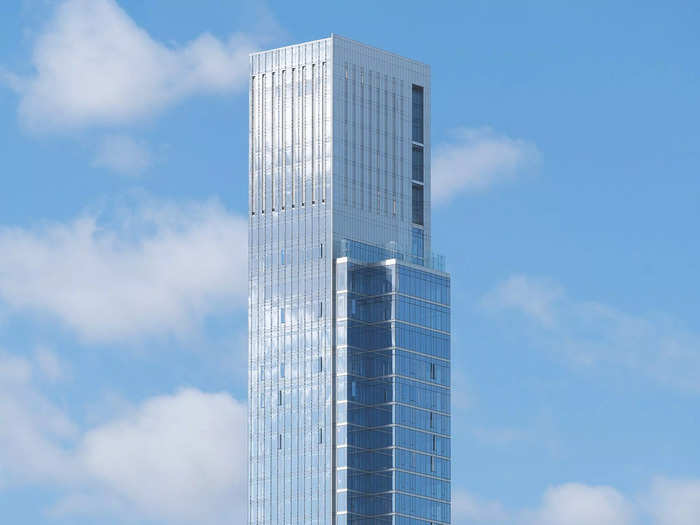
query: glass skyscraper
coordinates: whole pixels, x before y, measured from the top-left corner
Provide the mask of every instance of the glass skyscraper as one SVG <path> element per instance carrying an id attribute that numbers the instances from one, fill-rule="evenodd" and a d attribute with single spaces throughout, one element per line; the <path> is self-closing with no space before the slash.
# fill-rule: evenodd
<path id="1" fill-rule="evenodd" d="M 450 277 L 444 270 L 444 261 L 431 253 L 430 174 L 430 70 L 428 65 L 334 35 L 325 39 L 252 54 L 250 58 L 249 189 L 249 524 L 373 524 L 434 525 L 450 523 Z"/>

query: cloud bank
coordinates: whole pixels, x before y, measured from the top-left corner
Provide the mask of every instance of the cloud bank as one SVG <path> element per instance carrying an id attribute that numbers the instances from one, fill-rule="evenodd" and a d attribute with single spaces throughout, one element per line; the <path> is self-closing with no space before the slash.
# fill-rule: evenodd
<path id="1" fill-rule="evenodd" d="M 570 483 L 547 487 L 537 507 L 512 510 L 506 509 L 500 502 L 481 499 L 466 491 L 455 490 L 453 504 L 453 522 L 457 525 L 640 525 L 696 525 L 700 516 L 700 480 L 671 480 L 663 477 L 653 480 L 649 488 L 635 497 L 627 497 L 613 487 Z"/>
<path id="2" fill-rule="evenodd" d="M 63 496 L 51 512 L 55 515 L 92 514 L 114 514 L 130 519 L 145 518 L 163 520 L 169 523 L 244 523 L 246 494 L 246 473 L 247 415 L 246 406 L 226 393 L 207 393 L 194 389 L 184 389 L 171 395 L 157 396 L 146 400 L 101 425 L 81 432 L 77 424 L 41 391 L 47 378 L 39 358 L 32 359 L 0 353 L 0 446 L 0 482 L 11 485 L 34 484 L 58 489 Z"/>
<path id="3" fill-rule="evenodd" d="M 119 210 L 107 222 L 100 214 L 87 213 L 69 222 L 47 224 L 34 229 L 0 227 L 0 304 L 12 311 L 43 314 L 60 321 L 87 341 L 108 342 L 127 341 L 146 336 L 185 335 L 208 315 L 244 305 L 247 294 L 247 224 L 244 219 L 230 213 L 215 201 L 199 203 L 177 204 L 159 202 L 141 203 L 133 207 Z"/>
<path id="4" fill-rule="evenodd" d="M 250 35 L 234 34 L 223 41 L 206 32 L 185 45 L 169 46 L 155 40 L 132 20 L 114 0 L 66 0 L 58 5 L 53 16 L 35 41 L 31 58 L 36 74 L 26 79 L 9 73 L 3 75 L 7 84 L 20 93 L 19 118 L 29 130 L 48 132 L 76 129 L 94 125 L 123 124 L 150 116 L 188 97 L 199 94 L 224 93 L 243 88 L 247 80 L 248 53 L 258 48 L 258 41 Z"/>

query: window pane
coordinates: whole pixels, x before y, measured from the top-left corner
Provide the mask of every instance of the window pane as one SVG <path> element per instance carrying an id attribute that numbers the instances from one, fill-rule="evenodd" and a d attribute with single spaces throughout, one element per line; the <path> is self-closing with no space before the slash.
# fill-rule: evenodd
<path id="1" fill-rule="evenodd" d="M 424 208 L 423 199 L 423 187 L 414 183 L 412 186 L 412 219 L 413 223 L 423 225 L 423 206 Z"/>

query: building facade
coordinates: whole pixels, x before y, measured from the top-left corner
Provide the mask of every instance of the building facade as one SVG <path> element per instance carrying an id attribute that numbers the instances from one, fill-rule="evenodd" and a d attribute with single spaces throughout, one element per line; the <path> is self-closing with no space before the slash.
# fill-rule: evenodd
<path id="1" fill-rule="evenodd" d="M 427 65 L 335 35 L 325 39 L 252 54 L 250 60 L 249 219 L 249 524 L 373 524 L 434 525 L 450 523 L 450 280 L 441 258 L 431 253 L 430 218 L 430 71 Z"/>

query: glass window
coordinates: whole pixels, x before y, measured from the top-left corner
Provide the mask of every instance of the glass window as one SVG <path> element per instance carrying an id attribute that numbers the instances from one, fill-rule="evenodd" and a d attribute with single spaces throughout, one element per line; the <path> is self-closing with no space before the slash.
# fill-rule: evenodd
<path id="1" fill-rule="evenodd" d="M 412 177 L 414 181 L 424 182 L 424 151 L 422 146 L 413 145 L 412 150 Z"/>
<path id="2" fill-rule="evenodd" d="M 412 221 L 416 224 L 423 225 L 424 216 L 423 209 L 424 205 L 423 198 L 423 186 L 416 184 L 412 184 Z"/>
<path id="3" fill-rule="evenodd" d="M 422 86 L 412 85 L 412 138 L 414 142 L 424 143 L 424 133 L 423 135 L 424 125 L 423 118 L 424 108 L 423 99 L 424 101 L 423 88 Z"/>
<path id="4" fill-rule="evenodd" d="M 412 230 L 412 255 L 416 258 L 415 262 L 422 265 L 424 254 L 424 233 L 421 228 L 413 227 Z M 409 283 L 412 279 L 409 278 Z"/>

